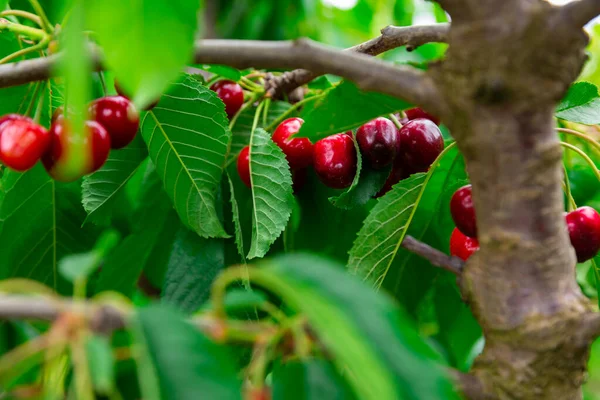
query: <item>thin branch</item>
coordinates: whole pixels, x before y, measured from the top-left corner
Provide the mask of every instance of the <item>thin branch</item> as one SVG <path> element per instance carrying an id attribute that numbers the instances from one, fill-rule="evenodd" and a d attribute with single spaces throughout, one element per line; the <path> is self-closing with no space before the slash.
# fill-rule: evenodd
<path id="1" fill-rule="evenodd" d="M 363 90 L 374 91 L 402 98 L 410 102 L 422 105 L 433 113 L 439 112 L 442 107 L 440 103 L 440 96 L 433 80 L 422 71 L 413 68 L 393 65 L 362 54 L 341 51 L 306 39 L 301 39 L 294 41 L 284 41 L 204 40 L 197 42 L 194 60 L 196 63 L 223 64 L 239 68 L 255 67 L 260 68 L 289 68 L 302 67 L 321 74 L 330 73 L 352 80 Z M 48 78 L 52 74 L 58 58 L 52 57 L 24 61 L 0 66 L 0 88 Z M 94 52 L 91 57 L 96 70 L 100 68 L 99 52 Z"/>
<path id="2" fill-rule="evenodd" d="M 456 257 L 450 256 L 418 240 L 411 236 L 407 235 L 401 243 L 401 247 L 426 259 L 431 262 L 431 264 L 446 270 L 458 276 L 461 274 L 464 267 L 464 262 L 460 259 Z"/>
<path id="3" fill-rule="evenodd" d="M 412 50 L 424 44 L 432 42 L 446 42 L 449 28 L 449 24 L 443 23 L 430 25 L 402 27 L 389 26 L 381 30 L 381 36 L 348 49 L 350 51 L 374 56 L 399 47 L 404 46 Z M 287 72 L 280 76 L 272 78 L 269 82 L 268 92 L 272 97 L 277 98 L 285 93 L 289 93 L 298 87 L 308 83 L 320 75 L 305 69 L 298 69 L 296 70 Z"/>
<path id="4" fill-rule="evenodd" d="M 600 15 L 600 0 L 579 0 L 577 1 L 571 2 L 561 7 L 559 11 L 564 20 L 568 21 L 571 26 L 582 27 L 597 16 Z"/>

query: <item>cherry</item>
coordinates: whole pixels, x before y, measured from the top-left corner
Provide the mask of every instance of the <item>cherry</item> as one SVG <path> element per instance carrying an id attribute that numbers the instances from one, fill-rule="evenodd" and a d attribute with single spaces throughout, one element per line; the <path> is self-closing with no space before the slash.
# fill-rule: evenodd
<path id="1" fill-rule="evenodd" d="M 51 126 L 50 131 L 51 142 L 48 150 L 42 158 L 43 165 L 51 176 L 56 180 L 63 181 L 72 181 L 80 178 L 67 173 L 58 162 L 62 161 L 62 158 L 70 156 L 64 150 L 69 144 L 72 138 L 68 121 L 61 117 L 56 120 Z M 101 168 L 106 161 L 110 151 L 110 136 L 103 126 L 95 121 L 85 121 L 86 136 L 84 140 L 84 145 L 89 152 L 86 158 L 86 165 L 83 170 L 83 175 L 92 173 Z"/>
<path id="2" fill-rule="evenodd" d="M 315 144 L 314 153 L 314 168 L 319 178 L 326 186 L 337 189 L 342 189 L 351 185 L 356 173 L 357 165 L 357 156 L 353 141 L 351 137 L 344 133 L 339 133 L 320 140 Z"/>
<path id="3" fill-rule="evenodd" d="M 6 122 L 10 121 L 19 120 L 29 121 L 33 121 L 32 119 L 26 116 L 18 114 L 8 114 L 1 117 L 0 118 L 0 125 L 1 125 Z"/>
<path id="4" fill-rule="evenodd" d="M 400 160 L 396 159 L 396 160 L 393 164 L 392 169 L 385 182 L 383 186 L 380 190 L 374 197 L 378 198 L 384 195 L 391 190 L 393 186 L 399 182 L 407 177 L 407 174 Z"/>
<path id="5" fill-rule="evenodd" d="M 584 206 L 570 212 L 566 216 L 566 220 L 570 237 L 571 243 L 575 250 L 578 262 L 584 262 L 594 257 L 600 249 L 600 216 L 596 210 L 588 206 Z"/>
<path id="6" fill-rule="evenodd" d="M 415 107 L 404 111 L 408 120 L 413 120 L 417 119 L 422 118 L 430 120 L 436 124 L 437 125 L 441 124 L 440 123 L 440 119 L 428 113 L 422 109 L 417 107 Z"/>
<path id="7" fill-rule="evenodd" d="M 249 150 L 250 150 L 249 146 L 245 146 L 240 153 L 237 160 L 237 167 L 238 173 L 242 181 L 247 187 L 251 187 L 250 169 Z"/>
<path id="8" fill-rule="evenodd" d="M 119 86 L 117 81 L 115 79 L 114 83 L 115 89 L 116 90 L 118 95 L 124 97 L 129 100 L 131 100 L 130 96 Z M 157 105 L 158 105 L 160 99 L 159 99 L 144 108 L 144 111 L 148 111 L 152 109 Z"/>
<path id="9" fill-rule="evenodd" d="M 18 171 L 26 171 L 34 166 L 48 148 L 50 141 L 50 136 L 47 130 L 29 119 L 6 119 L 0 125 L 0 160 L 3 164 L 12 169 Z"/>
<path id="10" fill-rule="evenodd" d="M 118 149 L 125 147 L 134 139 L 139 127 L 139 115 L 134 105 L 126 98 L 122 96 L 108 96 L 95 100 L 90 107 L 90 115 L 93 119 L 104 127 L 109 134 L 111 139 L 111 148 Z"/>
<path id="11" fill-rule="evenodd" d="M 272 140 L 282 149 L 285 154 L 291 169 L 294 170 L 308 167 L 313 161 L 313 151 L 314 147 L 311 141 L 307 138 L 288 138 L 292 135 L 296 134 L 300 129 L 305 120 L 298 118 L 290 118 L 282 122 L 275 130 L 272 136 Z"/>
<path id="12" fill-rule="evenodd" d="M 474 253 L 479 250 L 479 244 L 477 239 L 469 237 L 465 235 L 456 227 L 451 234 L 450 243 L 450 251 L 451 255 L 458 257 L 465 261 Z"/>
<path id="13" fill-rule="evenodd" d="M 401 128 L 399 132 L 401 147 L 400 156 L 404 165 L 410 170 L 410 173 L 427 171 L 431 165 L 444 149 L 444 143 L 442 135 L 437 125 L 427 119 L 416 119 L 409 122 Z"/>
<path id="14" fill-rule="evenodd" d="M 211 85 L 210 89 L 216 92 L 219 98 L 223 101 L 227 115 L 231 118 L 239 111 L 243 104 L 244 100 L 244 94 L 240 85 L 235 82 L 228 80 L 220 80 Z"/>
<path id="15" fill-rule="evenodd" d="M 477 238 L 477 227 L 474 206 L 472 198 L 472 185 L 467 185 L 458 189 L 453 195 L 450 202 L 450 211 L 457 228 L 465 235 L 473 238 Z"/>
<path id="16" fill-rule="evenodd" d="M 398 134 L 397 129 L 393 122 L 386 118 L 379 117 L 361 126 L 356 132 L 356 136 L 361 152 L 374 168 L 378 169 L 386 166 L 392 163 L 393 159 L 400 150 L 400 137 Z"/>

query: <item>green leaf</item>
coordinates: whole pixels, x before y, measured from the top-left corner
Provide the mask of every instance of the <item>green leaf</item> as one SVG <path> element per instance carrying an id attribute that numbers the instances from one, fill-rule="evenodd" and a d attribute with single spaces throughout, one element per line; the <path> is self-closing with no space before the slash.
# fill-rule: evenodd
<path id="1" fill-rule="evenodd" d="M 364 205 L 381 189 L 390 173 L 390 168 L 386 168 L 379 170 L 372 169 L 367 166 L 363 166 L 361 153 L 356 140 L 354 140 L 357 153 L 357 171 L 352 184 L 348 189 L 338 196 L 330 197 L 329 201 L 335 206 L 342 209 L 349 209 Z"/>
<path id="2" fill-rule="evenodd" d="M 100 394 L 109 395 L 113 392 L 115 384 L 115 361 L 113 357 L 113 352 L 109 340 L 105 337 L 93 335 L 88 337 L 85 343 L 86 353 L 88 360 L 90 374 L 95 391 Z"/>
<path id="3" fill-rule="evenodd" d="M 227 175 L 230 191 L 230 200 L 232 208 L 232 217 L 234 225 L 235 237 L 235 241 L 238 252 L 241 257 L 243 262 L 245 263 L 245 255 L 242 229 L 240 219 L 239 209 L 237 201 L 235 195 L 234 185 L 228 173 Z"/>
<path id="4" fill-rule="evenodd" d="M 330 352 L 338 371 L 348 371 L 345 376 L 357 397 L 365 400 L 428 399 L 459 399 L 443 367 L 439 363 L 439 357 L 418 335 L 407 316 L 386 295 L 378 294 L 359 280 L 345 272 L 341 266 L 312 255 L 295 254 L 283 256 L 264 262 L 264 268 L 253 271 L 252 280 L 278 295 L 293 309 L 305 315 L 311 327 L 319 339 Z"/>
<path id="5" fill-rule="evenodd" d="M 419 173 L 395 185 L 392 190 L 382 197 L 366 219 L 350 252 L 350 257 L 348 263 L 348 268 L 351 273 L 363 279 L 373 282 L 375 287 L 380 287 L 396 255 L 414 214 L 416 204 L 422 195 L 426 180 L 426 174 Z"/>
<path id="6" fill-rule="evenodd" d="M 315 107 L 309 110 L 307 114 L 301 116 L 306 120 L 297 136 L 302 137 L 308 137 L 315 140 L 337 133 L 346 131 L 355 128 L 368 121 L 379 116 L 392 113 L 410 107 L 409 103 L 383 94 L 372 92 L 363 92 L 352 83 L 344 80 L 342 83 L 328 91 L 327 95 L 323 97 Z"/>
<path id="7" fill-rule="evenodd" d="M 253 214 L 252 231 L 252 239 L 248 258 L 264 257 L 272 243 L 278 238 L 285 228 L 290 217 L 293 204 L 292 184 L 291 175 L 287 161 L 283 152 L 271 139 L 270 134 L 258 127 L 250 139 L 250 174 L 252 185 Z"/>
<path id="8" fill-rule="evenodd" d="M 331 363 L 327 361 L 318 359 L 309 359 L 302 362 L 276 363 L 273 372 L 273 400 L 311 400 L 330 399 L 343 400 L 356 398 L 353 393 L 352 390 L 339 374 Z"/>
<path id="9" fill-rule="evenodd" d="M 194 233 L 183 227 L 177 234 L 172 252 L 169 260 L 164 282 L 162 301 L 173 305 L 187 313 L 191 313 L 199 309 L 202 304 L 209 298 L 212 283 L 217 275 L 224 267 L 224 241 L 220 239 L 205 239 L 199 237 Z"/>
<path id="10" fill-rule="evenodd" d="M 240 80 L 242 76 L 241 72 L 234 68 L 228 66 L 222 65 L 200 65 L 199 68 L 206 71 L 211 73 L 225 78 L 236 82 Z"/>
<path id="11" fill-rule="evenodd" d="M 110 221 L 113 209 L 116 204 L 117 197 L 122 194 L 125 186 L 129 180 L 137 170 L 147 155 L 147 149 L 142 139 L 138 136 L 132 143 L 123 149 L 111 151 L 108 159 L 103 167 L 95 173 L 84 178 L 82 187 L 83 193 L 82 202 L 84 208 L 88 214 L 86 222 L 91 221 L 100 225 L 107 225 Z"/>
<path id="12" fill-rule="evenodd" d="M 91 27 L 96 33 L 99 41 L 103 48 L 107 65 L 114 71 L 119 83 L 129 93 L 133 94 L 134 103 L 141 109 L 156 100 L 171 81 L 176 78 L 186 63 L 191 59 L 197 23 L 197 14 L 201 3 L 196 0 L 181 0 L 176 3 L 166 0 L 127 1 L 115 0 L 88 0 L 86 4 L 87 17 Z"/>
<path id="13" fill-rule="evenodd" d="M 600 96 L 598 92 L 598 87 L 591 83 L 587 82 L 577 82 L 571 86 L 566 95 L 556 109 L 556 117 L 573 122 L 591 125 L 600 124 Z"/>
<path id="14" fill-rule="evenodd" d="M 0 89 L 0 116 L 10 113 L 20 113 L 24 114 L 27 109 L 29 98 L 28 93 L 32 92 L 34 87 L 38 83 L 28 83 L 30 84 L 10 87 Z M 5 32 L 0 35 L 0 59 L 21 49 L 17 36 L 11 33 Z M 0 11 L 5 8 L 0 7 Z M 16 60 L 24 59 L 21 57 Z"/>
<path id="15" fill-rule="evenodd" d="M 180 223 L 164 191 L 161 182 L 153 168 L 150 167 L 140 195 L 140 208 L 136 210 L 133 219 L 137 223 L 132 227 L 133 232 L 129 235 L 111 252 L 107 256 L 95 287 L 95 293 L 111 290 L 127 295 L 131 294 L 144 267 L 150 260 L 154 248 L 169 244 L 162 241 L 163 233 L 169 230 L 169 225 Z"/>
<path id="16" fill-rule="evenodd" d="M 226 348 L 211 341 L 191 325 L 183 320 L 183 316 L 165 306 L 153 306 L 138 311 L 133 328 L 133 333 L 139 353 L 137 360 L 139 377 L 143 398 L 147 400 L 181 400 L 198 399 L 241 400 L 241 384 L 237 376 L 237 368 Z"/>
<path id="17" fill-rule="evenodd" d="M 85 252 L 93 246 L 97 233 L 94 227 L 80 228 L 85 215 L 80 203 L 80 192 L 78 183 L 64 184 L 56 182 L 49 177 L 39 163 L 32 169 L 24 173 L 7 170 L 0 181 L 0 242 L 2 246 L 0 253 L 0 279 L 20 277 L 36 280 L 47 284 L 63 292 L 69 289 L 58 273 L 58 260 L 68 254 Z"/>
<path id="18" fill-rule="evenodd" d="M 162 180 L 167 193 L 171 199 L 183 223 L 203 237 L 228 237 L 218 217 L 215 206 L 216 193 L 220 183 L 228 143 L 231 134 L 228 128 L 228 121 L 224 111 L 224 106 L 215 93 L 202 85 L 191 76 L 187 75 L 181 82 L 172 85 L 168 93 L 162 97 L 159 104 L 151 111 L 146 114 L 141 124 L 142 135 L 148 146 L 150 157 Z"/>
<path id="19" fill-rule="evenodd" d="M 60 260 L 58 268 L 63 277 L 72 283 L 81 278 L 86 278 L 92 274 L 100 264 L 107 253 L 116 246 L 121 236 L 115 230 L 108 230 L 100 237 L 92 250 L 86 253 L 78 254 L 70 254 Z"/>

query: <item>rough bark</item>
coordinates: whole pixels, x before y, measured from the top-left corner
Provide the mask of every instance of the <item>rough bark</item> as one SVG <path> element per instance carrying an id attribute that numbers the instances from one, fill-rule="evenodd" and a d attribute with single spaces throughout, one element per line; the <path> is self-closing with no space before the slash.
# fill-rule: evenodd
<path id="1" fill-rule="evenodd" d="M 446 102 L 442 118 L 450 128 L 465 158 L 474 194 L 481 250 L 467 262 L 461 280 L 463 294 L 481 325 L 486 339 L 485 349 L 475 362 L 471 373 L 479 380 L 485 396 L 470 396 L 476 398 L 521 399 L 580 399 L 591 340 L 575 340 L 583 319 L 590 313 L 591 307 L 575 282 L 575 259 L 566 230 L 561 182 L 561 149 L 554 128 L 553 109 L 583 66 L 586 36 L 580 28 L 566 25 L 560 10 L 540 0 L 502 2 L 463 2 L 465 7 L 454 21 L 449 34 L 449 49 L 445 60 L 430 71 Z M 444 2 L 456 8 L 460 0 Z"/>

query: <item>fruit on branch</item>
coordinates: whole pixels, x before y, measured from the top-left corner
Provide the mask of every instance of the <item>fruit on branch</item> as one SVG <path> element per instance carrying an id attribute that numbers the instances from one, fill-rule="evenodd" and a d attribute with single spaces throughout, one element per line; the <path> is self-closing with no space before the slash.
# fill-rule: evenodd
<path id="1" fill-rule="evenodd" d="M 237 163 L 237 168 L 238 174 L 240 178 L 245 185 L 250 188 L 251 187 L 250 168 L 249 152 L 250 148 L 249 146 L 245 146 L 241 151 L 238 156 Z"/>
<path id="2" fill-rule="evenodd" d="M 441 124 L 440 123 L 440 119 L 428 113 L 422 109 L 417 107 L 409 109 L 405 111 L 406 116 L 409 121 L 412 120 L 419 119 L 421 118 L 430 120 L 436 124 L 437 125 Z"/>
<path id="3" fill-rule="evenodd" d="M 474 253 L 479 250 L 479 244 L 477 239 L 469 237 L 465 235 L 457 228 L 455 228 L 452 233 L 450 239 L 450 252 L 452 256 L 458 257 L 465 261 Z"/>
<path id="4" fill-rule="evenodd" d="M 358 142 L 361 153 L 368 161 L 372 167 L 378 169 L 390 165 L 400 150 L 400 137 L 397 129 L 393 122 L 388 119 L 383 117 L 379 117 L 359 127 L 356 133 L 356 138 Z"/>
<path id="5" fill-rule="evenodd" d="M 313 163 L 313 155 L 314 147 L 311 141 L 307 138 L 289 138 L 298 132 L 305 120 L 299 118 L 289 118 L 282 122 L 275 130 L 272 135 L 272 139 L 283 151 L 290 166 L 291 170 L 295 170 L 305 168 L 309 166 Z"/>
<path id="6" fill-rule="evenodd" d="M 32 119 L 26 116 L 18 114 L 8 114 L 1 117 L 0 118 L 0 126 L 4 123 L 9 121 L 18 120 L 32 121 Z"/>
<path id="7" fill-rule="evenodd" d="M 578 262 L 584 262 L 594 257 L 600 249 L 600 216 L 596 210 L 588 206 L 584 206 L 566 214 L 566 220 L 571 243 L 575 250 Z"/>
<path id="8" fill-rule="evenodd" d="M 124 91 L 119 85 L 117 81 L 115 79 L 114 83 L 115 89 L 119 96 L 125 97 L 126 99 L 131 100 L 131 96 Z M 151 103 L 143 109 L 145 110 L 143 111 L 148 111 L 152 109 L 157 105 L 158 105 L 160 99 L 157 99 L 155 102 Z"/>
<path id="9" fill-rule="evenodd" d="M 134 139 L 139 127 L 139 114 L 132 102 L 122 96 L 108 96 L 93 101 L 90 107 L 90 117 L 103 126 L 110 136 L 112 149 L 119 149 L 125 147 Z"/>
<path id="10" fill-rule="evenodd" d="M 420 118 L 410 121 L 399 130 L 400 142 L 400 152 L 399 156 L 408 173 L 426 172 L 432 164 L 444 149 L 444 141 L 440 130 L 436 124 L 427 119 Z"/>
<path id="11" fill-rule="evenodd" d="M 472 186 L 469 184 L 458 189 L 451 198 L 450 207 L 451 214 L 457 228 L 465 235 L 473 238 L 477 238 L 477 227 L 474 206 L 472 196 Z"/>
<path id="12" fill-rule="evenodd" d="M 86 153 L 83 158 L 84 164 L 78 173 L 67 170 L 67 165 L 68 157 L 72 157 L 67 150 L 72 146 L 74 140 L 67 120 L 61 117 L 51 125 L 50 134 L 51 141 L 48 149 L 42 158 L 43 165 L 51 176 L 56 180 L 61 181 L 73 181 L 78 179 L 83 175 L 92 173 L 99 169 L 107 160 L 111 148 L 110 136 L 103 126 L 95 121 L 85 121 L 85 135 L 83 143 Z"/>
<path id="13" fill-rule="evenodd" d="M 211 85 L 210 89 L 216 92 L 219 98 L 222 100 L 225 105 L 225 110 L 229 118 L 232 118 L 242 107 L 244 100 L 244 95 L 243 90 L 240 85 L 235 82 L 228 80 L 220 80 Z"/>
<path id="14" fill-rule="evenodd" d="M 15 116 L 10 118 L 4 117 L 0 120 L 0 160 L 3 164 L 12 169 L 18 171 L 25 171 L 33 167 L 40 159 L 49 146 L 50 140 L 50 134 L 46 129 L 28 118 L 20 116 L 18 118 Z"/>
<path id="15" fill-rule="evenodd" d="M 326 186 L 337 189 L 342 189 L 351 185 L 356 174 L 357 166 L 357 156 L 355 147 L 352 138 L 345 133 L 339 133 L 320 140 L 315 144 L 314 151 L 314 167 L 318 177 Z"/>

